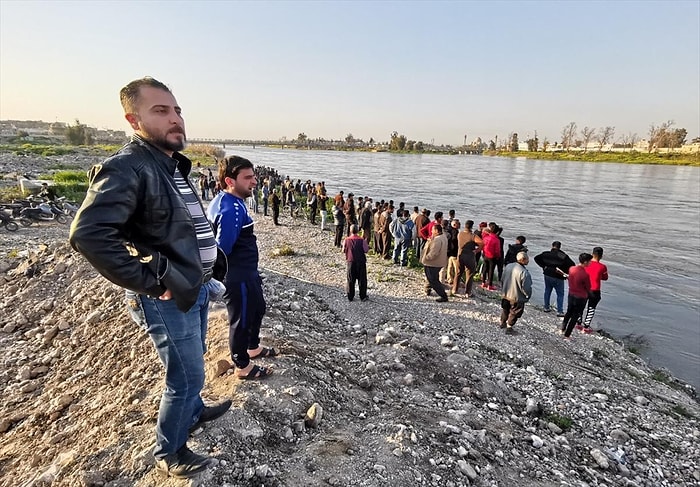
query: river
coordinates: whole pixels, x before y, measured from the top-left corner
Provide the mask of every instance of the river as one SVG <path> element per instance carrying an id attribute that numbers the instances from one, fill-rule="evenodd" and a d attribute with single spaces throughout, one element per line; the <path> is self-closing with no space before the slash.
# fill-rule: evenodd
<path id="1" fill-rule="evenodd" d="M 554 161 L 516 158 L 293 150 L 243 147 L 229 147 L 226 152 L 248 158 L 255 164 L 274 167 L 281 175 L 303 180 L 324 181 L 331 197 L 340 190 L 379 199 L 403 201 L 409 209 L 415 206 L 430 208 L 433 212 L 454 209 L 459 220 L 494 221 L 503 227 L 506 244 L 514 242 L 515 235 L 525 234 L 531 257 L 549 248 L 553 240 L 561 240 L 563 249 L 575 262 L 579 253 L 590 252 L 594 246 L 602 246 L 610 278 L 602 287 L 602 298 L 592 325 L 633 344 L 654 367 L 662 367 L 700 389 L 700 167 Z M 542 306 L 543 281 L 540 269 L 531 260 L 530 271 L 533 276 L 533 304 Z"/>

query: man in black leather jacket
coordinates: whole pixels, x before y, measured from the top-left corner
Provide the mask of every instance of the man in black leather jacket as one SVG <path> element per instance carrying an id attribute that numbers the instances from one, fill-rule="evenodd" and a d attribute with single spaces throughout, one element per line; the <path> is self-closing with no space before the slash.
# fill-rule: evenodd
<path id="1" fill-rule="evenodd" d="M 184 124 L 177 102 L 167 86 L 152 78 L 144 78 L 130 83 L 121 90 L 120 95 L 126 118 L 135 132 L 131 141 L 103 163 L 90 170 L 90 184 L 86 197 L 71 226 L 70 242 L 105 278 L 127 290 L 127 305 L 132 318 L 148 332 L 166 369 L 166 386 L 162 396 L 156 430 L 156 445 L 154 449 L 157 470 L 166 476 L 190 477 L 207 468 L 209 458 L 190 451 L 186 444 L 190 429 L 225 413 L 231 405 L 230 399 L 214 406 L 205 406 L 200 396 L 204 381 L 204 355 L 209 297 L 206 284 L 211 278 L 217 255 L 216 243 L 196 191 L 187 178 L 191 169 L 191 161 L 178 152 L 184 148 L 186 138 Z"/>

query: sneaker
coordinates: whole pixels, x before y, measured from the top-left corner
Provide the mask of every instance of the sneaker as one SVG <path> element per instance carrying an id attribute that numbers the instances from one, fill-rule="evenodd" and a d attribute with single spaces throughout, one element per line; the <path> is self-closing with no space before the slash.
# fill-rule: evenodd
<path id="1" fill-rule="evenodd" d="M 582 333 L 590 334 L 594 333 L 594 330 L 590 327 L 584 327 L 582 331 L 584 332 Z"/>
<path id="2" fill-rule="evenodd" d="M 566 314 L 562 312 L 558 312 L 556 316 L 559 317 L 564 317 L 565 315 Z"/>
<path id="3" fill-rule="evenodd" d="M 479 286 L 482 288 L 487 289 L 488 287 L 489 286 L 485 283 L 483 283 Z"/>
<path id="4" fill-rule="evenodd" d="M 564 335 L 565 332 L 563 331 L 565 330 L 559 329 L 557 330 L 557 334 L 562 335 Z"/>
<path id="5" fill-rule="evenodd" d="M 448 300 L 448 298 L 446 297 L 440 297 L 436 299 L 436 302 L 447 302 Z"/>
<path id="6" fill-rule="evenodd" d="M 174 454 L 168 455 L 162 459 L 156 460 L 155 467 L 159 474 L 164 477 L 182 478 L 183 479 L 192 477 L 205 470 L 209 464 L 210 458 L 205 456 L 199 455 L 193 452 L 185 445 Z"/>
<path id="7" fill-rule="evenodd" d="M 507 326 L 506 329 L 505 333 L 510 335 L 514 333 L 513 326 Z"/>
<path id="8" fill-rule="evenodd" d="M 551 312 L 551 308 L 544 308 L 543 311 L 547 313 Z"/>
<path id="9" fill-rule="evenodd" d="M 365 298 L 361 298 L 362 303 L 363 302 L 365 302 L 369 301 L 369 298 L 368 297 L 363 297 Z"/>
<path id="10" fill-rule="evenodd" d="M 579 331 L 583 331 L 584 329 L 584 327 L 580 324 L 576 324 L 575 327 L 575 329 Z"/>
<path id="11" fill-rule="evenodd" d="M 504 329 L 505 328 L 507 327 L 507 324 L 505 323 L 500 323 L 500 328 Z"/>
<path id="12" fill-rule="evenodd" d="M 205 406 L 203 409 L 197 422 L 189 428 L 190 433 L 194 431 L 201 426 L 203 423 L 212 421 L 224 415 L 230 408 L 232 404 L 232 399 L 227 399 L 211 406 Z"/>
<path id="13" fill-rule="evenodd" d="M 492 285 L 490 285 L 486 288 L 490 291 L 496 291 L 497 289 L 497 287 Z"/>

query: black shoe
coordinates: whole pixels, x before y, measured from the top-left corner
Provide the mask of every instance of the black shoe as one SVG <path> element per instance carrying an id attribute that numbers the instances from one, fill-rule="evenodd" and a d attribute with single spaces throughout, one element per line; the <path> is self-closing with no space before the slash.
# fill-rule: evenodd
<path id="1" fill-rule="evenodd" d="M 368 297 L 364 297 L 360 299 L 362 300 L 360 301 L 364 302 L 369 301 L 369 298 Z"/>
<path id="2" fill-rule="evenodd" d="M 514 331 L 512 326 L 507 326 L 505 332 L 505 333 L 509 335 L 514 334 Z"/>
<path id="3" fill-rule="evenodd" d="M 446 297 L 440 297 L 436 299 L 436 302 L 447 302 L 448 300 L 448 298 Z"/>
<path id="4" fill-rule="evenodd" d="M 197 422 L 188 429 L 190 433 L 194 431 L 201 426 L 203 423 L 215 420 L 225 414 L 230 408 L 232 404 L 232 399 L 228 399 L 211 406 L 205 406 L 203 409 Z"/>
<path id="5" fill-rule="evenodd" d="M 193 452 L 185 445 L 174 454 L 168 455 L 162 459 L 156 460 L 155 467 L 161 476 L 179 478 L 190 478 L 205 470 L 209 464 L 210 458 L 205 456 L 199 455 Z"/>
<path id="6" fill-rule="evenodd" d="M 353 297 L 349 297 L 348 295 L 348 301 L 352 302 L 354 298 Z"/>

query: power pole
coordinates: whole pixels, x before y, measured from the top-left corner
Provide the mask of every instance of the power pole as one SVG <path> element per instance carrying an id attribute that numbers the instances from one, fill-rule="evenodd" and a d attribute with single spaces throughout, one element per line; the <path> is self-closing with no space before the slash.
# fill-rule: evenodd
<path id="1" fill-rule="evenodd" d="M 467 136 L 465 133 L 464 138 L 464 146 L 468 145 L 467 144 Z"/>

